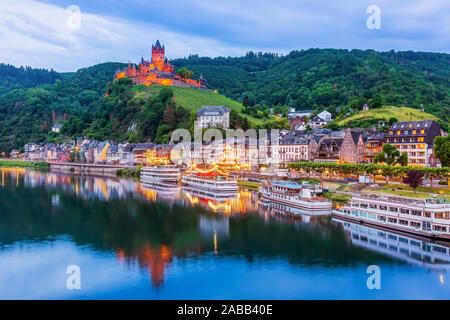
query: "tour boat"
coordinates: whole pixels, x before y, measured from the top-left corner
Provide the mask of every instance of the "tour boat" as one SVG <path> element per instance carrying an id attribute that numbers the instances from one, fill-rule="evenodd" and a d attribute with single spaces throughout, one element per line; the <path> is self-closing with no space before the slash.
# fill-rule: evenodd
<path id="1" fill-rule="evenodd" d="M 392 229 L 428 237 L 450 240 L 450 203 L 447 199 L 437 197 L 422 199 L 388 196 L 380 196 L 372 195 L 358 194 L 353 196 L 349 203 L 337 210 L 332 211 L 334 216 L 349 220 L 390 229 Z"/>
<path id="2" fill-rule="evenodd" d="M 189 173 L 182 176 L 181 182 L 183 186 L 183 191 L 194 194 L 201 197 L 214 200 L 227 200 L 236 197 L 238 194 L 238 185 L 236 179 L 231 179 L 221 175 L 217 176 L 213 175 L 207 176 L 202 175 L 193 173 Z"/>
<path id="3" fill-rule="evenodd" d="M 180 170 L 176 166 L 172 165 L 158 165 L 156 166 L 142 167 L 140 177 L 141 182 L 146 183 L 159 183 L 163 182 L 168 183 L 177 183 L 180 178 Z"/>
<path id="4" fill-rule="evenodd" d="M 450 270 L 450 246 L 448 242 L 431 242 L 425 237 L 418 236 L 374 226 L 370 226 L 334 217 L 333 221 L 340 223 L 352 244 L 402 260 L 419 266 L 434 270 Z"/>
<path id="5" fill-rule="evenodd" d="M 316 195 L 322 192 L 321 186 L 313 186 L 307 183 L 302 184 L 292 181 L 268 181 L 260 188 L 261 198 L 261 202 L 271 202 L 302 210 L 306 210 L 310 213 L 320 215 L 324 214 L 327 215 L 331 213 L 332 203 L 329 199 Z"/>

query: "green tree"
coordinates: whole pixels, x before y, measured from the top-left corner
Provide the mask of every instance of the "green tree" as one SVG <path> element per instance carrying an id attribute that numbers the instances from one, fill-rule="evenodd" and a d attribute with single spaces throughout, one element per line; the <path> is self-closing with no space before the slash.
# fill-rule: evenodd
<path id="1" fill-rule="evenodd" d="M 407 165 L 408 161 L 408 158 L 406 153 L 401 154 L 399 150 L 394 146 L 390 144 L 386 143 L 383 147 L 382 151 L 376 155 L 374 159 L 374 163 L 385 163 L 389 165 L 399 164 L 403 166 Z"/>
<path id="2" fill-rule="evenodd" d="M 450 167 L 450 136 L 439 136 L 434 139 L 434 144 L 433 151 L 435 156 L 440 160 L 442 167 Z"/>
<path id="3" fill-rule="evenodd" d="M 184 67 L 179 69 L 178 70 L 177 72 L 180 77 L 184 79 L 189 79 L 193 77 L 194 73 L 194 72 L 191 71 Z"/>

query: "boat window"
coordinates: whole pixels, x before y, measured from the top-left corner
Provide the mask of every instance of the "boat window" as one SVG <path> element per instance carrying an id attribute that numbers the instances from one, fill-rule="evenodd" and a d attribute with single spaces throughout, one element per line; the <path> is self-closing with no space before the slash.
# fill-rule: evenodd
<path id="1" fill-rule="evenodd" d="M 443 253 L 447 253 L 447 249 L 443 247 L 437 246 L 433 246 L 433 251 Z"/>
<path id="2" fill-rule="evenodd" d="M 388 236 L 389 239 L 397 241 L 395 240 L 397 240 L 397 236 L 390 234 Z"/>
<path id="3" fill-rule="evenodd" d="M 404 209 L 402 208 L 400 212 L 403 214 L 409 214 L 410 210 L 408 209 Z"/>
<path id="4" fill-rule="evenodd" d="M 414 246 L 420 247 L 420 242 L 414 240 L 410 240 L 410 244 Z"/>
<path id="5" fill-rule="evenodd" d="M 408 225 L 408 221 L 407 220 L 399 219 L 399 224 L 407 226 Z"/>
<path id="6" fill-rule="evenodd" d="M 397 219 L 393 218 L 388 218 L 388 222 L 393 223 L 397 223 Z"/>
<path id="7" fill-rule="evenodd" d="M 415 227 L 420 227 L 420 223 L 411 221 L 410 224 L 410 226 Z"/>
<path id="8" fill-rule="evenodd" d="M 398 212 L 398 208 L 394 207 L 390 207 L 389 210 L 391 212 Z"/>
<path id="9" fill-rule="evenodd" d="M 401 237 L 399 237 L 399 241 L 403 243 L 407 243 L 406 244 L 408 243 L 408 239 Z"/>
<path id="10" fill-rule="evenodd" d="M 422 215 L 420 211 L 413 210 L 411 213 L 413 215 L 417 216 L 421 216 Z"/>
<path id="11" fill-rule="evenodd" d="M 377 209 L 378 206 L 375 204 L 371 204 L 368 206 L 372 209 Z"/>
<path id="12" fill-rule="evenodd" d="M 387 211 L 387 206 L 381 206 L 380 204 L 379 209 L 380 210 Z"/>
<path id="13" fill-rule="evenodd" d="M 445 232 L 447 231 L 447 228 L 445 226 L 433 225 L 433 229 L 434 231 Z"/>

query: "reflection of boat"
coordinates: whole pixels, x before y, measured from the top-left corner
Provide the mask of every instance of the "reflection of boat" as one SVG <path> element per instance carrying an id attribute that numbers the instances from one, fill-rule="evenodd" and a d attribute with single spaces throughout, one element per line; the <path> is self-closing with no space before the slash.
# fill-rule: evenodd
<path id="1" fill-rule="evenodd" d="M 309 223 L 311 216 L 330 215 L 331 210 L 312 211 L 289 206 L 275 202 L 260 201 L 261 207 L 268 210 L 272 213 L 281 216 L 292 217 L 297 218 L 301 218 L 303 222 Z"/>
<path id="2" fill-rule="evenodd" d="M 160 165 L 156 166 L 152 166 L 146 167 L 141 168 L 141 177 L 140 175 L 141 182 L 147 183 L 166 182 L 170 182 L 175 183 L 179 181 L 180 175 L 180 170 L 176 166 L 172 165 Z"/>
<path id="3" fill-rule="evenodd" d="M 314 187 L 308 184 L 301 184 L 291 181 L 271 181 L 266 183 L 260 188 L 261 196 L 261 202 L 271 202 L 280 204 L 289 207 L 304 210 L 308 210 L 309 213 L 318 214 L 330 214 L 331 212 L 332 205 L 331 201 L 323 197 L 316 196 L 322 190 L 318 187 Z"/>
<path id="4" fill-rule="evenodd" d="M 438 198 L 432 198 L 422 199 L 399 197 L 367 195 L 361 194 L 359 195 L 354 195 L 349 203 L 338 210 L 333 210 L 333 215 L 350 220 L 401 231 L 428 237 L 450 240 L 450 204 L 446 199 Z"/>
<path id="5" fill-rule="evenodd" d="M 225 200 L 233 198 L 238 195 L 238 185 L 236 180 L 228 178 L 224 176 L 205 176 L 193 174 L 187 174 L 182 177 L 181 181 L 183 185 L 183 191 L 194 194 L 200 197 L 216 200 Z"/>
<path id="6" fill-rule="evenodd" d="M 405 233 L 391 231 L 378 227 L 371 227 L 352 222 L 336 217 L 332 220 L 342 224 L 345 231 L 353 244 L 374 251 L 391 256 L 395 258 L 403 260 L 409 263 L 426 267 L 426 268 L 439 270 L 444 269 L 450 269 L 450 246 L 446 243 L 434 243 L 425 240 L 427 238 L 409 235 Z"/>
<path id="7" fill-rule="evenodd" d="M 153 183 L 141 183 L 143 188 L 152 190 L 156 191 L 158 196 L 165 197 L 174 197 L 178 196 L 182 188 L 178 185 L 173 183 L 155 182 Z"/>

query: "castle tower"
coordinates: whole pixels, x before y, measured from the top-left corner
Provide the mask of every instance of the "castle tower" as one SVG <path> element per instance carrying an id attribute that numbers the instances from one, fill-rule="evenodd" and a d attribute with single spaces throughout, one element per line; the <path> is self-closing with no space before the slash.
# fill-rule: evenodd
<path id="1" fill-rule="evenodd" d="M 165 57 L 165 50 L 164 46 L 161 47 L 159 40 L 157 40 L 155 45 L 152 45 L 152 64 L 154 64 L 159 70 L 163 70 L 164 69 Z"/>

